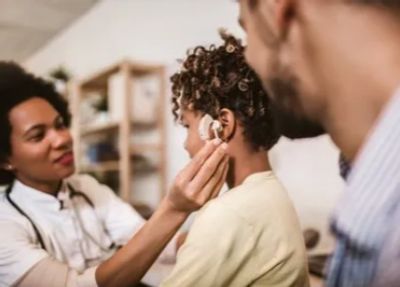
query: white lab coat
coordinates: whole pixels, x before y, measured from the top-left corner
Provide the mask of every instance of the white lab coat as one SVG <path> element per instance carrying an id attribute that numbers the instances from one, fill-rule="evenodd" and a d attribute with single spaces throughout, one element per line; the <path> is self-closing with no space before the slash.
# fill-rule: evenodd
<path id="1" fill-rule="evenodd" d="M 0 287 L 11 286 L 17 282 L 36 264 L 43 259 L 50 257 L 64 263 L 81 274 L 81 280 L 86 282 L 84 286 L 96 286 L 94 274 L 98 264 L 112 255 L 115 249 L 108 249 L 113 242 L 117 245 L 123 245 L 138 231 L 145 221 L 132 207 L 117 197 L 111 189 L 87 175 L 75 175 L 65 180 L 57 197 L 35 190 L 16 180 L 10 194 L 11 199 L 29 216 L 39 230 L 45 245 L 45 250 L 41 248 L 31 222 L 13 207 L 7 199 L 4 192 L 0 194 Z M 93 207 L 81 196 L 70 197 L 70 192 L 66 183 L 71 184 L 75 190 L 86 194 L 95 207 Z"/>

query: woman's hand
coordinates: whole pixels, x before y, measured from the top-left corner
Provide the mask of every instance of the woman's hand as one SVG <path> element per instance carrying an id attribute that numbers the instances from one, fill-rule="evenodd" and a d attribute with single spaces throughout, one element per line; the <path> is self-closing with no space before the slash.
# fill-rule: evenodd
<path id="1" fill-rule="evenodd" d="M 228 158 L 226 154 L 227 144 L 215 138 L 215 140 L 207 142 L 205 146 L 200 150 L 186 167 L 177 175 L 173 184 L 169 192 L 166 197 L 166 199 L 172 209 L 181 212 L 191 212 L 196 210 L 203 206 L 209 200 L 217 196 L 225 181 L 228 168 Z"/>
<path id="2" fill-rule="evenodd" d="M 197 210 L 209 200 L 217 195 L 225 180 L 227 168 L 226 144 L 216 140 L 206 144 L 193 159 L 177 176 L 169 192 L 153 215 L 133 237 L 131 240 L 120 249 L 110 258 L 99 265 L 96 271 L 96 281 L 98 285 L 102 287 L 115 286 L 130 286 L 137 284 L 159 255 L 163 249 L 171 239 L 192 211 Z"/>

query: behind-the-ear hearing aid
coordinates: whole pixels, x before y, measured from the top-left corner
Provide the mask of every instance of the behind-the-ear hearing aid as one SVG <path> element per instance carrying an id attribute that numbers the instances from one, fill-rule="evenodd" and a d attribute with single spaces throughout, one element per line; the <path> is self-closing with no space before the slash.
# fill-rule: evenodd
<path id="1" fill-rule="evenodd" d="M 222 125 L 220 121 L 216 120 L 213 119 L 209 114 L 205 114 L 201 119 L 199 123 L 199 127 L 198 127 L 200 138 L 203 140 L 209 140 L 212 138 L 212 134 L 215 138 L 220 138 L 219 134 L 222 130 Z M 212 133 L 211 135 L 210 133 L 210 129 Z"/>

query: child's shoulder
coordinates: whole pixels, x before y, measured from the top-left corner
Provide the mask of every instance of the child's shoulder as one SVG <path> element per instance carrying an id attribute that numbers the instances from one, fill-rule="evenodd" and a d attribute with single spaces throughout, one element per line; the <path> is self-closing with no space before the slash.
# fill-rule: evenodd
<path id="1" fill-rule="evenodd" d="M 227 191 L 215 200 L 214 204 L 233 206 L 240 208 L 248 209 L 249 205 L 254 207 L 262 204 L 265 208 L 266 203 L 277 197 L 286 197 L 287 193 L 285 189 L 274 174 L 271 172 L 254 173 L 246 178 L 243 183 Z"/>
<path id="2" fill-rule="evenodd" d="M 285 189 L 272 172 L 264 172 L 262 173 L 254 174 L 249 177 L 240 185 L 227 191 L 217 198 L 212 200 L 201 210 L 200 215 L 210 217 L 210 219 L 219 217 L 238 221 L 238 218 L 252 224 L 259 221 L 260 217 L 268 218 L 276 212 L 279 213 L 286 209 L 292 209 L 292 204 Z M 280 207 L 278 210 L 276 206 Z"/>

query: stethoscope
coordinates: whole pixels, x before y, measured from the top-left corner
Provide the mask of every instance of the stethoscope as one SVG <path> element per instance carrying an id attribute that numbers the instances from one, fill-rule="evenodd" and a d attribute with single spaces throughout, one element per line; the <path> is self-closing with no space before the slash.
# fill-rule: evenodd
<path id="1" fill-rule="evenodd" d="M 37 226 L 34 222 L 10 196 L 12 190 L 13 184 L 10 184 L 5 191 L 6 198 L 11 205 L 23 216 L 30 222 L 34 230 L 36 236 L 42 249 L 47 250 L 42 236 Z M 109 238 L 111 243 L 108 247 L 105 247 L 96 240 L 93 237 L 89 232 L 87 232 L 81 219 L 79 213 L 76 209 L 75 205 L 72 204 L 72 207 L 80 225 L 81 229 L 87 238 L 93 242 L 96 245 L 103 251 L 109 251 L 122 246 L 117 246 L 114 241 L 112 241 L 111 237 L 104 227 L 104 231 Z M 79 197 L 83 198 L 86 203 L 93 209 L 93 212 L 95 212 L 94 208 L 95 208 L 93 201 L 84 193 L 75 189 L 71 184 L 67 183 L 67 186 L 70 192 L 69 195 L 71 202 L 74 197 Z M 100 219 L 98 217 L 96 213 L 96 219 L 101 223 Z"/>

